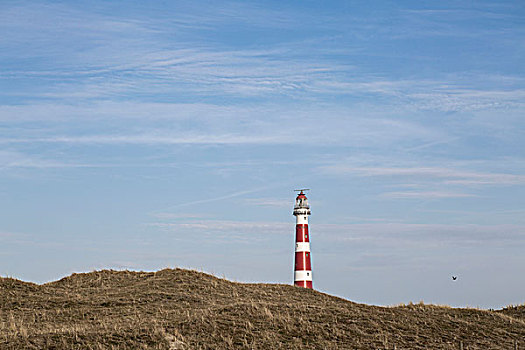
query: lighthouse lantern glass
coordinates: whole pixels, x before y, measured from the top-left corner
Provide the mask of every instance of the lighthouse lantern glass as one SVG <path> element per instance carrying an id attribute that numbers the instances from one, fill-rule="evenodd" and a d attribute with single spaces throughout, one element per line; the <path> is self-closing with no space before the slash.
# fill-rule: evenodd
<path id="1" fill-rule="evenodd" d="M 300 197 L 296 199 L 296 207 L 299 208 L 308 208 L 308 201 L 307 199 L 303 197 L 303 198 Z"/>

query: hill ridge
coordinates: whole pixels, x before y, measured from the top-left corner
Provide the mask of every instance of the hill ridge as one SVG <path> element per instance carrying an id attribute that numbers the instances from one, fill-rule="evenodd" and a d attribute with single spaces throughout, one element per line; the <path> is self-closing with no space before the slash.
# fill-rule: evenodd
<path id="1" fill-rule="evenodd" d="M 0 348 L 11 349 L 27 348 L 84 349 L 110 348 L 117 349 L 228 349 L 235 348 L 258 349 L 392 349 L 395 344 L 396 349 L 458 349 L 459 341 L 470 349 L 511 349 L 516 341 L 525 341 L 525 306 L 512 306 L 498 311 L 419 304 L 386 307 L 361 304 L 317 291 L 279 284 L 234 282 L 202 272 L 176 268 L 151 272 L 120 270 L 101 270 L 83 273 L 75 273 L 58 280 L 39 285 L 10 278 L 0 278 Z"/>

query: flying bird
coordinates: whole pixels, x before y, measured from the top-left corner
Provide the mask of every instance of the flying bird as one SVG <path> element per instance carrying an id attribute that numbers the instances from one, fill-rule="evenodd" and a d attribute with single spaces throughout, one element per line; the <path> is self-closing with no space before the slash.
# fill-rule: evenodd
<path id="1" fill-rule="evenodd" d="M 453 281 L 457 280 L 457 276 L 452 276 L 452 280 L 455 280 Z"/>

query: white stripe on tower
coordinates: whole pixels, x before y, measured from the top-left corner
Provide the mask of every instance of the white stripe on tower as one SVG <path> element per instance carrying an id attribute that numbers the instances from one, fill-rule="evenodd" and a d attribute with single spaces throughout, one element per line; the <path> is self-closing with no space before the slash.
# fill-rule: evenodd
<path id="1" fill-rule="evenodd" d="M 308 242 L 297 242 L 296 245 L 295 252 L 310 252 L 310 243 Z"/>
<path id="2" fill-rule="evenodd" d="M 300 281 L 298 282 L 307 281 L 312 281 L 312 278 L 311 271 L 295 271 L 294 274 L 295 282 Z"/>

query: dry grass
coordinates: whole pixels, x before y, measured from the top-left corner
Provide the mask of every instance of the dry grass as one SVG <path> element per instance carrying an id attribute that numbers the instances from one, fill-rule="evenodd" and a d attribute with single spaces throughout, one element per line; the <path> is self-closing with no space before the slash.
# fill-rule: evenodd
<path id="1" fill-rule="evenodd" d="M 358 304 L 314 291 L 284 285 L 235 283 L 198 272 L 178 269 L 167 269 L 153 273 L 122 271 L 100 271 L 84 274 L 74 274 L 61 280 L 43 285 L 38 285 L 7 278 L 0 278 L 0 349 L 7 349 L 278 349 L 394 349 L 450 349 L 458 349 L 460 340 L 464 345 L 464 349 L 512 349 L 516 340 L 525 346 L 525 306 L 511 307 L 498 311 L 453 308 L 420 304 L 392 307 L 380 307 Z"/>

